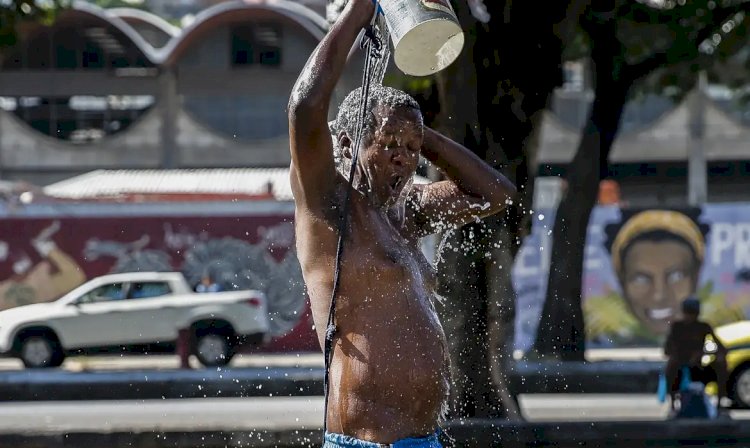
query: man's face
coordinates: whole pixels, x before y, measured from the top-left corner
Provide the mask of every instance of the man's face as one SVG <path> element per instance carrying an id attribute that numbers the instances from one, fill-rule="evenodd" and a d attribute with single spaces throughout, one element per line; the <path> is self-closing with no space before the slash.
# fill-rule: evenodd
<path id="1" fill-rule="evenodd" d="M 423 139 L 423 122 L 421 113 L 416 109 L 405 107 L 394 108 L 379 106 L 374 111 L 376 124 L 373 134 L 361 153 L 359 162 L 363 177 L 362 182 L 369 183 L 373 200 L 377 206 L 390 206 L 394 204 L 404 188 L 414 175 L 419 161 L 419 157 Z"/>
<path id="2" fill-rule="evenodd" d="M 685 244 L 675 241 L 641 241 L 633 244 L 627 252 L 623 261 L 622 284 L 625 297 L 635 315 L 652 332 L 659 335 L 666 334 L 670 324 L 678 315 L 683 300 L 694 294 L 697 284 L 697 270 L 693 254 Z"/>

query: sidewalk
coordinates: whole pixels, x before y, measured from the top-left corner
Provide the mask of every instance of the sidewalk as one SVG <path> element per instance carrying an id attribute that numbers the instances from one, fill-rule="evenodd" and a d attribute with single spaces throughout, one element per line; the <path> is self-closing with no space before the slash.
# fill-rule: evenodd
<path id="1" fill-rule="evenodd" d="M 323 397 L 261 398 L 244 399 L 158 400 L 131 400 L 127 401 L 7 403 L 0 405 L 0 446 L 18 448 L 126 447 L 133 448 L 211 448 L 244 447 L 265 448 L 320 447 Z M 458 442 L 453 446 L 518 448 L 530 446 L 576 447 L 581 446 L 637 447 L 642 446 L 683 446 L 685 441 L 701 442 L 701 446 L 750 446 L 750 426 L 745 420 L 689 421 L 664 421 L 662 414 L 666 409 L 651 396 L 538 396 L 522 397 L 521 406 L 529 421 L 473 420 L 448 422 L 447 431 Z M 750 418 L 750 411 L 734 413 L 735 419 Z"/>
<path id="2" fill-rule="evenodd" d="M 121 431 L 205 431 L 240 430 L 245 431 L 310 429 L 318 430 L 322 427 L 323 396 L 304 397 L 272 397 L 184 399 L 178 400 L 109 400 L 66 402 L 52 402 L 48 401 L 0 404 L 0 433 L 19 432 L 41 433 L 67 431 L 83 432 L 88 431 L 116 432 Z M 597 421 L 660 421 L 666 418 L 668 405 L 659 403 L 653 395 L 620 396 L 606 395 L 556 395 L 522 395 L 520 402 L 524 417 L 530 422 Z M 750 417 L 750 412 L 735 412 L 737 418 Z"/>

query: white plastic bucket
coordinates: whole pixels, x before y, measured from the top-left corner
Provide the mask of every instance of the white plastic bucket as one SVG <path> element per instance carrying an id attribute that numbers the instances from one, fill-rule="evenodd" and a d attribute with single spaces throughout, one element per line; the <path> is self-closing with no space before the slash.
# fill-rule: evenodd
<path id="1" fill-rule="evenodd" d="M 398 68 L 406 74 L 417 76 L 427 76 L 442 70 L 453 62 L 458 56 L 464 44 L 464 35 L 449 0 L 379 0 L 393 43 L 394 60 Z"/>

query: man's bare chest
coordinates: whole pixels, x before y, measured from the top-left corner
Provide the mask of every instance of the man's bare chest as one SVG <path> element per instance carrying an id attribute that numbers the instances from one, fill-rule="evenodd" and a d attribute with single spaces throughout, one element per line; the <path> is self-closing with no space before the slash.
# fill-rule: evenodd
<path id="1" fill-rule="evenodd" d="M 433 289 L 434 277 L 433 269 L 429 264 L 420 249 L 418 240 L 414 240 L 404 236 L 394 224 L 384 219 L 374 219 L 370 217 L 360 221 L 358 225 L 352 227 L 350 236 L 347 240 L 343 259 L 345 263 L 345 268 L 349 270 L 353 281 L 365 279 L 370 283 L 377 285 L 381 290 L 396 289 L 415 289 L 421 294 L 428 293 Z"/>

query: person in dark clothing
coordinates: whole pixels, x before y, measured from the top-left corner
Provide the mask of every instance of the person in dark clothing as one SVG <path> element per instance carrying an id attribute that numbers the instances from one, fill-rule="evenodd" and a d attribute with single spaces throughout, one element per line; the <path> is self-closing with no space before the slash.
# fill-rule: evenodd
<path id="1" fill-rule="evenodd" d="M 682 302 L 682 319 L 672 323 L 665 345 L 665 354 L 668 358 L 666 370 L 666 377 L 672 399 L 672 409 L 675 410 L 675 398 L 679 390 L 683 366 L 689 368 L 692 381 L 698 381 L 706 384 L 715 381 L 718 387 L 718 407 L 721 407 L 721 399 L 726 396 L 726 349 L 714 333 L 712 328 L 709 324 L 698 319 L 700 312 L 700 301 L 695 298 L 689 298 Z M 704 346 L 706 337 L 710 335 L 717 346 L 714 363 L 704 368 L 701 361 L 704 354 Z"/>

